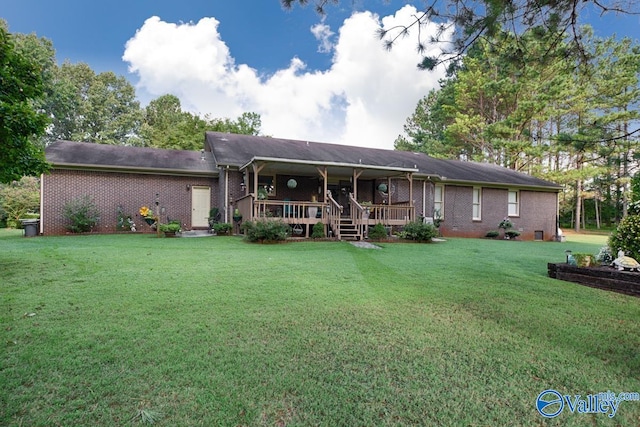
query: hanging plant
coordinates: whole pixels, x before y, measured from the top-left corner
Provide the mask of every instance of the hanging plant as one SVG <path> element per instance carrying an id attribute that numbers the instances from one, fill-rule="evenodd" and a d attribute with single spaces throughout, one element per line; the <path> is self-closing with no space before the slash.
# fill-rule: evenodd
<path id="1" fill-rule="evenodd" d="M 297 181 L 294 179 L 292 178 L 288 180 L 287 184 L 288 188 L 293 189 L 297 187 Z"/>

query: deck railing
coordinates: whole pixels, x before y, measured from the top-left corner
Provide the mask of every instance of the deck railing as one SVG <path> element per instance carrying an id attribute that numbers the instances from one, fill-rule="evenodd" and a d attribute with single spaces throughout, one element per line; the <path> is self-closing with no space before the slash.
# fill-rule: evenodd
<path id="1" fill-rule="evenodd" d="M 239 210 L 243 221 L 249 221 L 259 218 L 280 218 L 288 224 L 311 225 L 321 222 L 328 225 L 334 236 L 340 240 L 340 225 L 343 212 L 343 207 L 332 196 L 329 190 L 325 196 L 326 202 L 317 202 L 258 199 L 252 193 L 242 197 L 235 202 L 235 208 Z M 368 205 L 364 206 L 355 199 L 350 192 L 349 196 L 350 216 L 351 223 L 357 227 L 360 236 L 366 236 L 368 227 L 380 223 L 386 226 L 394 226 L 403 225 L 415 219 L 415 208 L 408 203 L 389 205 Z"/>
<path id="2" fill-rule="evenodd" d="M 326 195 L 326 199 L 328 203 L 328 223 L 330 227 L 334 234 L 337 239 L 341 239 L 340 232 L 340 221 L 343 209 L 341 205 L 336 202 L 329 190 Z"/>
<path id="3" fill-rule="evenodd" d="M 397 225 L 403 225 L 415 219 L 415 208 L 408 203 L 389 205 L 371 205 L 369 208 L 370 212 L 368 220 L 369 224 L 374 225 L 378 223 L 381 223 L 386 226 Z"/>
<path id="4" fill-rule="evenodd" d="M 305 224 L 314 224 L 318 222 L 326 223 L 326 213 L 325 209 L 326 204 L 321 202 L 294 201 L 278 200 L 271 200 L 266 199 L 262 200 L 254 200 L 253 218 L 260 218 L 271 217 L 282 218 L 286 223 Z"/>

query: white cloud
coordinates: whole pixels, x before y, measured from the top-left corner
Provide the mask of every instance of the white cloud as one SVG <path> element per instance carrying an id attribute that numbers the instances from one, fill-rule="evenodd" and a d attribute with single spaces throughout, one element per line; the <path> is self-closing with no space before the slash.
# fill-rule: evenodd
<path id="1" fill-rule="evenodd" d="M 330 26 L 323 23 L 319 23 L 311 27 L 311 31 L 314 36 L 320 43 L 318 47 L 318 52 L 323 53 L 330 53 L 334 46 L 330 38 L 335 34 L 331 31 Z"/>
<path id="2" fill-rule="evenodd" d="M 129 70 L 139 75 L 138 91 L 153 98 L 170 92 L 179 97 L 185 109 L 218 117 L 234 118 L 247 110 L 261 114 L 263 133 L 277 137 L 347 144 L 381 148 L 391 148 L 406 119 L 414 110 L 419 99 L 435 86 L 444 73 L 420 71 L 416 68 L 419 58 L 415 51 L 416 39 L 411 36 L 400 40 L 391 51 L 386 51 L 374 36 L 376 30 L 382 25 L 389 27 L 399 22 L 407 23 L 416 12 L 413 6 L 405 6 L 394 15 L 382 18 L 368 12 L 356 13 L 343 22 L 335 46 L 328 43 L 333 34 L 328 26 L 319 24 L 311 29 L 322 46 L 333 49 L 332 67 L 324 71 L 308 71 L 303 61 L 294 56 L 288 67 L 268 76 L 261 76 L 247 64 L 236 64 L 231 53 L 218 32 L 218 20 L 204 17 L 200 22 L 175 24 L 164 22 L 157 17 L 149 18 L 127 43 L 123 59 L 129 63 Z"/>

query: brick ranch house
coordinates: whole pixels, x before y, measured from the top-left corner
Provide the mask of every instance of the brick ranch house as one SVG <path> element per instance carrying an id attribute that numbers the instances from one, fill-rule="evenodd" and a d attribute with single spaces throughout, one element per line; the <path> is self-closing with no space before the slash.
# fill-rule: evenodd
<path id="1" fill-rule="evenodd" d="M 553 240 L 557 235 L 558 195 L 561 187 L 549 182 L 494 165 L 431 158 L 426 154 L 264 137 L 207 132 L 202 151 L 182 151 L 58 141 L 47 147 L 46 156 L 53 169 L 42 178 L 41 215 L 40 233 L 47 235 L 65 234 L 64 204 L 80 196 L 89 195 L 98 207 L 101 217 L 95 231 L 102 233 L 115 232 L 119 210 L 134 220 L 139 231 L 151 231 L 137 212 L 142 205 L 160 210 L 160 223 L 176 218 L 186 230 L 207 229 L 211 207 L 219 208 L 221 221 L 232 223 L 236 209 L 241 213 L 243 221 L 266 217 L 277 217 L 290 224 L 294 235 L 308 236 L 314 223 L 322 222 L 333 237 L 361 239 L 365 236 L 368 227 L 380 223 L 388 227 L 400 227 L 410 221 L 442 219 L 440 229 L 443 236 L 482 237 L 490 230 L 496 230 L 503 218 L 508 217 L 525 240 Z"/>

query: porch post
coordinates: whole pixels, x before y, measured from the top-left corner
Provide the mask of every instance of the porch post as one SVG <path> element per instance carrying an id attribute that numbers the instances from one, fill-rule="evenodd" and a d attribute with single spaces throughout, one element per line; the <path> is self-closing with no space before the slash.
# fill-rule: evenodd
<path id="1" fill-rule="evenodd" d="M 253 190 L 257 198 L 258 184 L 258 176 L 260 172 L 265 166 L 265 164 L 257 165 L 259 164 L 253 163 L 252 166 L 253 171 L 254 175 L 254 181 Z"/>
<path id="2" fill-rule="evenodd" d="M 353 171 L 353 196 L 356 201 L 357 201 L 357 182 L 358 178 L 362 175 L 363 171 L 364 170 L 359 170 L 354 168 Z"/>
<path id="3" fill-rule="evenodd" d="M 316 167 L 317 170 L 319 174 L 323 179 L 323 190 L 322 199 L 323 203 L 326 202 L 326 196 L 328 189 L 328 177 L 327 168 L 326 166 L 321 169 L 320 167 Z"/>

